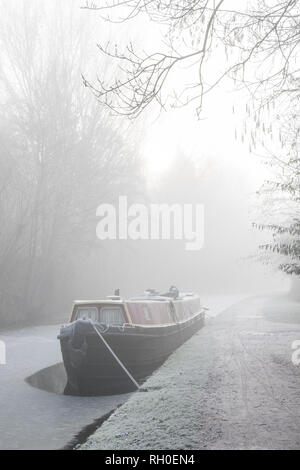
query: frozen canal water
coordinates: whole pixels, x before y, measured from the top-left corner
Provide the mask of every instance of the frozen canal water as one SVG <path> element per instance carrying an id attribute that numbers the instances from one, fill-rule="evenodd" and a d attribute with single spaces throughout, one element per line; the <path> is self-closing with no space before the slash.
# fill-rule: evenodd
<path id="1" fill-rule="evenodd" d="M 6 343 L 7 365 L 0 365 L 0 378 L 1 382 L 0 397 L 0 449 L 58 449 L 65 446 L 86 426 L 110 412 L 128 399 L 129 394 L 125 395 L 102 397 L 73 397 L 49 392 L 35 388 L 28 384 L 25 379 L 42 369 L 52 366 L 61 361 L 61 353 L 57 335 L 59 331 L 59 326 L 42 326 L 7 332 L 0 332 L 0 340 Z M 208 315 L 215 316 L 230 305 L 240 300 L 241 296 L 218 296 L 208 295 L 203 297 L 203 304 L 210 307 Z"/>
<path id="2" fill-rule="evenodd" d="M 6 365 L 0 365 L 0 449 L 58 449 L 65 446 L 86 426 L 110 412 L 125 401 L 129 395 L 98 397 L 78 397 L 66 396 L 37 389 L 26 383 L 25 378 L 43 369 L 61 361 L 60 345 L 57 336 L 60 326 L 41 326 L 6 332 L 0 332 L 0 340 L 5 342 L 6 348 Z"/>

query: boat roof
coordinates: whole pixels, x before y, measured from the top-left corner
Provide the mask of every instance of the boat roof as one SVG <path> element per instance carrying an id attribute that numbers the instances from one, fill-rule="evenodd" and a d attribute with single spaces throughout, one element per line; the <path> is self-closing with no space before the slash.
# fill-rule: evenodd
<path id="1" fill-rule="evenodd" d="M 79 300 L 74 300 L 74 304 L 78 305 L 97 304 L 105 304 L 120 305 L 126 302 L 151 302 L 177 300 L 185 300 L 188 298 L 194 298 L 199 296 L 193 293 L 180 293 L 179 297 L 175 298 L 175 299 L 171 297 L 167 296 L 153 295 L 142 295 L 133 297 L 126 299 L 119 298 L 117 299 L 105 298 L 107 299 L 101 299 Z"/>
<path id="2" fill-rule="evenodd" d="M 129 298 L 128 301 L 164 301 L 171 300 L 171 297 L 154 295 L 146 296 L 148 295 L 139 295 L 141 296 L 137 296 Z"/>
<path id="3" fill-rule="evenodd" d="M 122 304 L 124 303 L 124 299 L 113 300 L 111 299 L 93 299 L 91 300 L 75 300 L 73 303 L 77 305 L 84 304 L 104 304 L 102 303 L 109 304 Z"/>

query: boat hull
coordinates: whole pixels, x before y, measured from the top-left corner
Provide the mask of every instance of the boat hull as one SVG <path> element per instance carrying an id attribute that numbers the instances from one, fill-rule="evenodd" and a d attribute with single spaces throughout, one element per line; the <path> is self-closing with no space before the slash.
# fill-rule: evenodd
<path id="1" fill-rule="evenodd" d="M 59 336 L 63 359 L 68 378 L 65 394 L 89 396 L 124 393 L 133 391 L 136 387 L 97 334 L 90 322 L 78 320 L 62 328 Z M 185 322 L 163 326 L 146 326 L 130 325 L 122 327 L 110 327 L 101 333 L 105 340 L 137 382 L 141 383 L 170 356 L 172 352 L 187 340 L 204 325 L 204 311 L 201 311 Z M 95 324 L 96 328 L 101 332 L 101 325 Z"/>

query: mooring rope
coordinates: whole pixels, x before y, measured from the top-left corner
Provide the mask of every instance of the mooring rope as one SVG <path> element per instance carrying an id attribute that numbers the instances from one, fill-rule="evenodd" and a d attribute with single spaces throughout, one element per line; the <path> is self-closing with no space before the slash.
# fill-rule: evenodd
<path id="1" fill-rule="evenodd" d="M 91 325 L 95 331 L 106 347 L 110 352 L 118 363 L 122 368 L 130 379 L 134 384 L 139 391 L 140 387 L 140 386 L 121 361 L 109 345 L 95 325 L 91 322 L 90 321 Z"/>

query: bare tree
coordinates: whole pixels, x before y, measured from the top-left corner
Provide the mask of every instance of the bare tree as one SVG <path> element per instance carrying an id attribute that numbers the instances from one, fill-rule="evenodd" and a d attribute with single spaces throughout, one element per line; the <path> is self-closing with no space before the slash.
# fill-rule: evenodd
<path id="1" fill-rule="evenodd" d="M 124 138 L 127 132 L 110 119 L 105 111 L 98 106 L 93 97 L 82 85 L 81 72 L 89 66 L 89 60 L 85 55 L 88 35 L 90 31 L 89 25 L 83 23 L 71 1 L 63 5 L 59 1 L 48 3 L 39 1 L 29 3 L 23 1 L 9 7 L 3 12 L 0 39 L 3 58 L 0 70 L 0 84 L 4 106 L 0 110 L 0 136 L 2 143 L 0 157 L 0 214 L 6 222 L 2 224 L 0 260 L 2 267 L 0 282 L 1 288 L 1 303 L 4 311 L 21 316 L 28 321 L 60 308 L 74 277 L 88 278 L 84 271 L 86 260 L 92 252 L 97 253 L 95 246 L 96 209 L 101 202 L 112 199 L 123 190 L 127 192 L 138 190 L 140 178 L 140 166 L 137 153 Z M 55 294 L 63 281 L 65 288 L 61 296 Z M 77 260 L 81 267 L 78 272 L 74 272 Z"/>
<path id="2" fill-rule="evenodd" d="M 236 90 L 245 89 L 249 92 L 251 99 L 246 105 L 241 141 L 248 140 L 250 152 L 255 150 L 260 140 L 268 156 L 268 163 L 274 170 L 274 179 L 265 182 L 260 192 L 264 207 L 271 208 L 271 221 L 255 225 L 261 229 L 270 229 L 274 239 L 260 248 L 269 259 L 276 259 L 269 254 L 276 254 L 278 268 L 289 274 L 300 274 L 299 261 L 299 187 L 299 124 L 300 74 L 299 63 L 300 29 L 300 8 L 297 0 L 251 0 L 247 2 L 234 2 L 230 0 L 180 0 L 175 2 L 171 0 L 117 0 L 102 2 L 87 2 L 85 8 L 96 10 L 108 21 L 128 21 L 138 17 L 146 18 L 160 25 L 162 37 L 160 50 L 145 52 L 136 44 L 129 43 L 123 50 L 118 44 L 98 45 L 101 53 L 114 59 L 120 65 L 116 80 L 108 82 L 100 78 L 95 83 L 85 80 L 85 84 L 91 89 L 99 101 L 114 111 L 135 118 L 154 101 L 164 108 L 171 106 L 184 106 L 195 101 L 198 117 L 202 111 L 204 98 L 222 82 L 232 81 Z M 184 68 L 188 70 L 189 84 L 184 80 L 174 89 L 172 76 Z M 276 142 L 270 152 L 267 145 L 275 137 Z M 170 92 L 173 88 L 173 94 L 170 100 Z"/>
<path id="3" fill-rule="evenodd" d="M 287 95 L 292 99 L 299 99 L 299 70 L 298 63 L 300 31 L 299 26 L 300 11 L 298 2 L 294 0 L 275 1 L 257 0 L 236 3 L 229 0 L 180 0 L 175 2 L 171 0 L 117 0 L 104 2 L 87 2 L 85 8 L 96 10 L 108 21 L 129 21 L 139 16 L 146 17 L 161 25 L 162 37 L 161 50 L 147 53 L 140 51 L 139 47 L 130 43 L 123 49 L 117 44 L 98 45 L 101 53 L 115 59 L 119 65 L 119 73 L 114 81 L 107 82 L 99 77 L 95 84 L 85 80 L 85 84 L 92 89 L 99 100 L 115 112 L 135 117 L 155 100 L 162 106 L 182 106 L 195 100 L 199 116 L 203 106 L 203 97 L 218 85 L 226 77 L 232 79 L 238 87 L 242 86 L 247 88 L 253 97 L 258 99 L 261 105 L 265 105 L 270 101 Z M 174 94 L 172 101 L 168 99 L 169 94 L 168 81 L 172 73 L 184 66 L 188 67 L 193 78 L 187 87 L 184 82 Z M 220 62 L 220 66 L 216 68 L 216 62 Z"/>
<path id="4" fill-rule="evenodd" d="M 266 181 L 259 192 L 259 196 L 262 202 L 263 209 L 264 222 L 253 224 L 260 230 L 267 230 L 272 232 L 272 239 L 267 243 L 260 246 L 261 253 L 260 256 L 263 261 L 274 265 L 287 274 L 300 276 L 300 162 L 299 154 L 300 144 L 299 112 L 297 109 L 292 109 L 286 119 L 281 119 L 282 123 L 280 136 L 281 140 L 281 150 L 269 156 L 267 163 L 270 164 L 273 171 L 273 177 Z"/>

